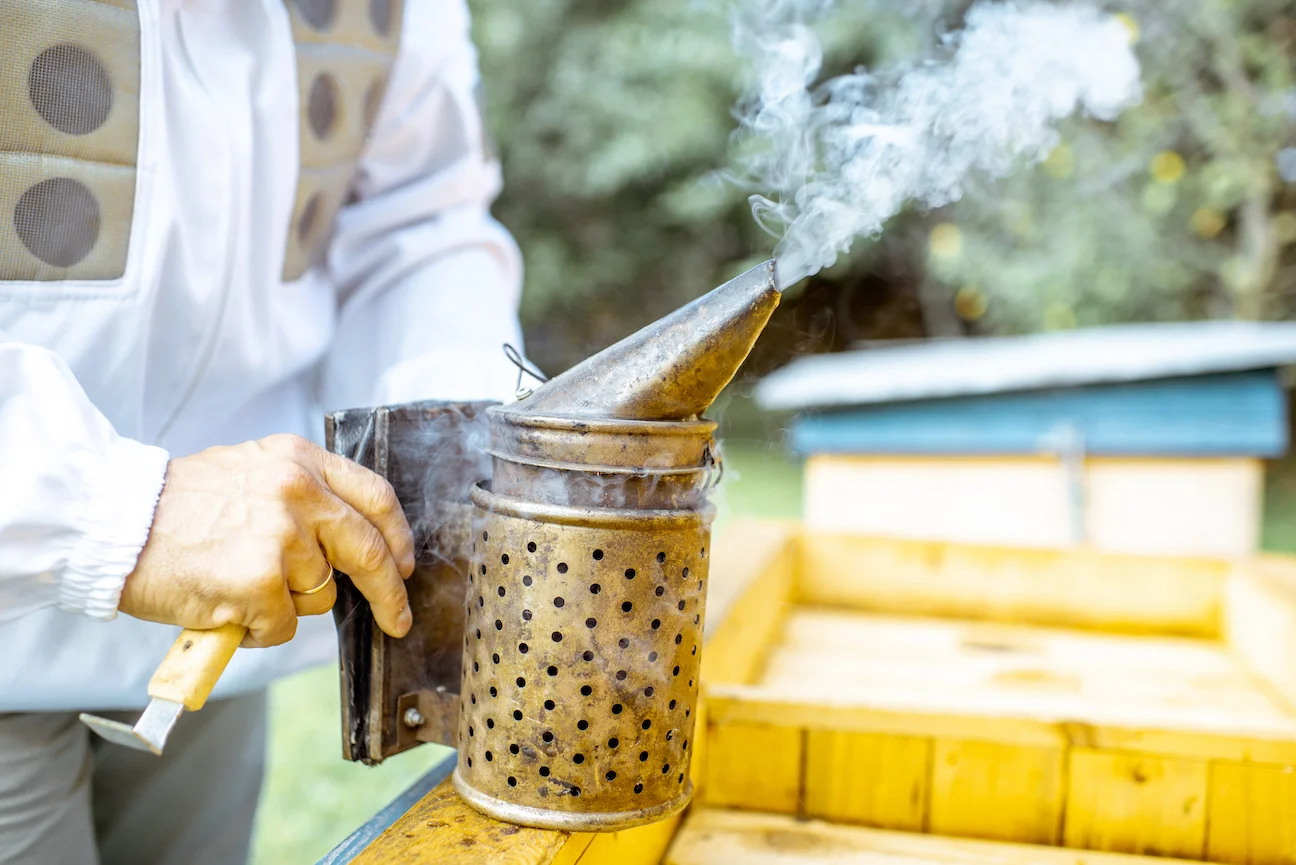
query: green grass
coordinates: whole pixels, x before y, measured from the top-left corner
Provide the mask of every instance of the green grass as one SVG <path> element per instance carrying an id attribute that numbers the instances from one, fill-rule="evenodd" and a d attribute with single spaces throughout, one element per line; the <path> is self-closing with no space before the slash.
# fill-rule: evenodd
<path id="1" fill-rule="evenodd" d="M 424 773 L 449 749 L 427 744 L 371 768 L 341 759 L 340 702 L 336 667 L 324 667 L 305 672 L 278 682 L 270 691 L 270 741 L 266 782 L 257 819 L 252 861 L 256 865 L 298 865 L 315 862 Z M 716 495 L 720 524 L 736 515 L 797 516 L 801 506 L 800 468 L 773 449 L 755 442 L 725 440 L 725 482 Z"/>

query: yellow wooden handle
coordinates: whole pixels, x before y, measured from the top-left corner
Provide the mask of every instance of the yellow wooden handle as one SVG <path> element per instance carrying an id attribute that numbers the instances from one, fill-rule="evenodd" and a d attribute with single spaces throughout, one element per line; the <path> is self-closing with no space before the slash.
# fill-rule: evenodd
<path id="1" fill-rule="evenodd" d="M 183 704 L 188 711 L 196 711 L 202 708 L 220 676 L 245 636 L 247 629 L 241 625 L 229 624 L 210 630 L 186 629 L 180 634 L 150 681 L 148 689 L 149 696 Z"/>

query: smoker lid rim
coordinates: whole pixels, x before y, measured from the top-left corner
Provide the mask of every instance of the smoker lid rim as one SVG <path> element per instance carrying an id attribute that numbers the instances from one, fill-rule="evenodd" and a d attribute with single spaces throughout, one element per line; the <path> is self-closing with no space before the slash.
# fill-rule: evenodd
<path id="1" fill-rule="evenodd" d="M 592 507 L 575 507 L 536 502 L 490 491 L 478 483 L 473 486 L 470 497 L 474 505 L 488 512 L 522 519 L 569 525 L 595 525 L 601 528 L 642 528 L 648 525 L 658 529 L 685 528 L 709 525 L 716 516 L 716 507 L 707 500 L 698 508 L 656 509 L 627 509 Z"/>
<path id="2" fill-rule="evenodd" d="M 644 477 L 695 474 L 713 470 L 713 464 L 704 463 L 695 465 L 650 467 L 620 466 L 600 464 L 566 462 L 529 457 L 492 448 L 487 448 L 486 453 L 494 458 L 520 465 L 586 474 L 626 475 Z"/>
<path id="3" fill-rule="evenodd" d="M 580 432 L 584 431 L 625 433 L 634 431 L 641 426 L 645 432 L 655 435 L 688 435 L 713 433 L 718 426 L 717 422 L 704 417 L 692 420 L 673 420 L 669 421 L 608 418 L 593 416 L 567 415 L 533 415 L 511 410 L 512 406 L 524 404 L 525 400 L 510 406 L 494 406 L 486 410 L 490 419 L 517 426 Z"/>

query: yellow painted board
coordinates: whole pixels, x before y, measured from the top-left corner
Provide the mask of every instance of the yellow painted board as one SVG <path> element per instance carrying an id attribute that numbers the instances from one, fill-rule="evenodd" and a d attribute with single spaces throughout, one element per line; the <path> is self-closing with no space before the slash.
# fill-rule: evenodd
<path id="1" fill-rule="evenodd" d="M 706 784 L 701 792 L 707 804 L 725 807 L 743 808 L 778 813 L 797 813 L 799 806 L 804 733 L 800 729 L 760 724 L 727 723 L 719 725 L 712 724 L 708 730 L 709 750 L 706 766 Z"/>
<path id="2" fill-rule="evenodd" d="M 580 856 L 572 862 L 581 865 L 659 865 L 663 858 L 682 820 L 682 815 L 675 816 L 652 824 L 621 831 L 594 835 L 587 847 L 583 849 Z M 552 865 L 565 865 L 557 860 Z"/>
<path id="3" fill-rule="evenodd" d="M 800 820 L 790 816 L 696 808 L 686 819 L 664 862 L 668 865 L 811 865 L 816 862 L 834 865 L 1175 865 L 1181 861 L 1045 847 L 951 838 L 833 824 L 817 820 Z"/>
<path id="4" fill-rule="evenodd" d="M 1238 565 L 1227 584 L 1225 612 L 1225 638 L 1231 647 L 1289 708 L 1296 708 L 1296 556 L 1266 555 L 1247 560 Z"/>
<path id="5" fill-rule="evenodd" d="M 1076 749 L 1070 755 L 1068 797 L 1063 837 L 1065 846 L 1105 851 L 1201 859 L 1204 852 L 1207 810 L 1208 762 Z"/>
<path id="6" fill-rule="evenodd" d="M 1057 844 L 1066 789 L 1066 751 L 1060 748 L 1023 747 L 985 742 L 937 740 L 933 749 L 929 829 L 932 833 L 1028 843 Z"/>
<path id="7" fill-rule="evenodd" d="M 806 735 L 804 794 L 806 815 L 831 821 L 907 831 L 923 831 L 926 817 L 931 765 L 931 740 L 917 737 L 867 734 L 814 730 Z"/>
<path id="8" fill-rule="evenodd" d="M 1214 638 L 1220 631 L 1222 597 L 1229 564 L 1219 559 L 1128 555 L 1081 549 L 1033 549 L 855 535 L 806 532 L 802 538 L 797 597 L 804 603 L 918 615 L 951 616 L 1019 623 L 1053 625 L 1138 633 L 1160 633 Z"/>
<path id="9" fill-rule="evenodd" d="M 497 821 L 474 810 L 456 794 L 448 779 L 418 802 L 353 860 L 356 865 L 417 865 L 434 861 L 442 865 L 482 865 L 498 863 L 513 865 L 551 865 L 568 842 L 570 833 L 522 827 Z"/>
<path id="10" fill-rule="evenodd" d="M 1296 861 L 1296 766 L 1262 766 L 1218 761 L 1211 766 L 1207 848 L 1207 860 L 1234 865 L 1294 865 Z"/>

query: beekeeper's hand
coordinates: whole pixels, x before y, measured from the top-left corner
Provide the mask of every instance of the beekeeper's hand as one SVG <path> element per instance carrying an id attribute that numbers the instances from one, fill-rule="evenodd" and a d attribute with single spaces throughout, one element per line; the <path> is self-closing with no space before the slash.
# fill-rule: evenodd
<path id="1" fill-rule="evenodd" d="M 118 610 L 138 618 L 204 630 L 235 622 L 250 628 L 244 646 L 270 646 L 288 641 L 295 634 L 298 615 L 317 615 L 330 609 L 337 595 L 330 577 L 332 565 L 347 574 L 370 602 L 377 623 L 388 635 L 403 637 L 413 622 L 403 581 L 414 569 L 414 546 L 410 530 L 391 486 L 382 477 L 296 436 L 278 435 L 232 447 L 217 447 L 170 462 L 150 533 L 134 569 L 125 582 Z M 303 594 L 329 581 L 321 591 Z"/>

